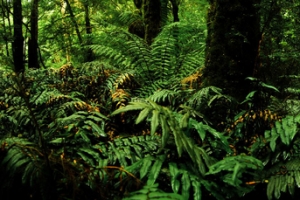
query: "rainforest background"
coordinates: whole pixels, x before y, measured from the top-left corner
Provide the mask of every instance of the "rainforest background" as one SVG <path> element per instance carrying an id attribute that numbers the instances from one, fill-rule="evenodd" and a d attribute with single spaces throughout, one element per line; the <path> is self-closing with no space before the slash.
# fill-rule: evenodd
<path id="1" fill-rule="evenodd" d="M 0 7 L 0 183 L 0 198 L 5 200 L 12 199 L 105 199 L 109 200 L 158 199 L 188 200 L 231 199 L 291 199 L 300 195 L 300 75 L 300 36 L 300 0 L 108 0 L 104 1 L 88 0 L 0 0 Z"/>

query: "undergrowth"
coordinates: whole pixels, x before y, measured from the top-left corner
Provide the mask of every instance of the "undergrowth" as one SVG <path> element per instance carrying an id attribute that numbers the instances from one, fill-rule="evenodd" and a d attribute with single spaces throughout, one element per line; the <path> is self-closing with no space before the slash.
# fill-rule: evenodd
<path id="1" fill-rule="evenodd" d="M 0 141 L 1 183 L 0 194 L 4 199 L 17 198 L 21 194 L 26 199 L 193 199 L 226 199 L 243 198 L 246 194 L 250 194 L 260 187 L 265 189 L 267 198 L 280 198 L 282 193 L 297 194 L 296 187 L 300 187 L 299 156 L 299 105 L 297 84 L 283 91 L 291 97 L 282 101 L 277 88 L 250 77 L 254 90 L 248 94 L 242 103 L 225 94 L 220 88 L 202 85 L 202 60 L 196 56 L 203 53 L 203 49 L 193 45 L 202 34 L 191 37 L 182 37 L 181 31 L 190 31 L 191 35 L 195 33 L 183 23 L 174 23 L 166 27 L 150 47 L 144 41 L 133 35 L 120 31 L 101 36 L 102 42 L 91 47 L 99 59 L 79 66 L 65 65 L 58 69 L 28 70 L 24 73 L 17 74 L 9 71 L 1 71 L 0 94 Z"/>

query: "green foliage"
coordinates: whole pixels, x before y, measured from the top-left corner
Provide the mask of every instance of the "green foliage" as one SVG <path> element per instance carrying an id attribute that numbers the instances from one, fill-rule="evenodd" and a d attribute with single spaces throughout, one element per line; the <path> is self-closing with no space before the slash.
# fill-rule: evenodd
<path id="1" fill-rule="evenodd" d="M 269 130 L 265 132 L 265 135 L 266 139 L 270 141 L 270 147 L 272 151 L 274 151 L 278 142 L 275 141 L 279 138 L 280 138 L 281 142 L 285 145 L 289 146 L 294 139 L 294 138 L 297 133 L 297 124 L 299 121 L 299 117 L 287 116 L 280 121 L 282 122 L 277 121 L 276 120 L 275 125 L 269 132 Z"/>
<path id="2" fill-rule="evenodd" d="M 299 158 L 295 158 L 295 159 L 282 163 L 283 162 L 279 163 L 270 169 L 269 174 L 270 178 L 266 181 L 268 184 L 267 189 L 267 193 L 268 199 L 273 199 L 274 196 L 276 198 L 274 199 L 279 199 L 281 195 L 281 193 L 287 193 L 287 192 L 293 196 L 294 196 L 295 192 L 295 187 L 299 187 L 300 180 L 299 167 Z"/>
<path id="3" fill-rule="evenodd" d="M 170 193 L 165 193 L 158 189 L 158 184 L 154 185 L 146 186 L 144 186 L 144 188 L 138 191 L 130 193 L 130 196 L 126 198 L 123 198 L 123 200 L 150 200 L 154 199 L 169 200 L 179 200 L 184 199 L 183 197 L 178 194 Z"/>
<path id="4" fill-rule="evenodd" d="M 211 166 L 210 167 L 208 172 L 207 175 L 220 173 L 222 171 L 229 171 L 229 173 L 224 175 L 221 179 L 226 183 L 231 185 L 235 187 L 240 187 L 240 185 L 244 182 L 239 179 L 243 177 L 243 173 L 249 173 L 249 169 L 253 170 L 254 171 L 258 171 L 263 169 L 263 163 L 259 160 L 253 157 L 244 155 L 240 155 L 238 156 L 227 157 Z"/>
<path id="5" fill-rule="evenodd" d="M 161 31 L 150 45 L 141 37 L 128 33 L 132 24 L 139 25 L 143 32 L 145 25 L 143 9 L 136 9 L 133 1 L 69 1 L 73 13 L 58 1 L 39 1 L 38 21 L 38 53 L 40 69 L 27 69 L 21 74 L 11 72 L 12 60 L 13 11 L 9 1 L 2 1 L 1 40 L 0 101 L 0 195 L 3 199 L 29 199 L 197 199 L 241 199 L 254 196 L 266 194 L 268 199 L 279 198 L 285 193 L 297 196 L 300 184 L 299 89 L 298 42 L 299 28 L 297 18 L 299 14 L 299 1 L 262 1 L 255 6 L 259 10 L 261 35 L 257 35 L 259 46 L 254 49 L 258 51 L 243 67 L 255 60 L 248 74 L 256 77 L 247 78 L 250 87 L 235 81 L 236 88 L 219 88 L 208 83 L 205 74 L 204 57 L 209 55 L 212 46 L 205 47 L 206 36 L 221 47 L 213 50 L 217 53 L 228 47 L 221 42 L 226 42 L 233 50 L 215 57 L 210 62 L 218 62 L 217 69 L 209 71 L 213 78 L 220 81 L 221 87 L 235 80 L 227 77 L 219 79 L 218 74 L 242 77 L 235 69 L 220 70 L 221 66 L 228 66 L 228 54 L 234 60 L 239 54 L 248 55 L 246 51 L 251 42 L 247 40 L 247 33 L 235 32 L 237 21 L 243 28 L 241 17 L 230 18 L 223 27 L 234 27 L 228 32 L 219 32 L 230 37 L 229 41 L 206 30 L 212 23 L 204 11 L 209 7 L 212 11 L 217 1 L 161 1 Z M 28 47 L 32 25 L 29 17 L 32 10 L 32 0 L 22 3 L 23 13 L 24 47 Z M 240 103 L 226 93 L 230 90 L 235 93 L 238 87 L 246 95 Z M 217 7 L 226 10 L 243 9 L 242 3 Z M 179 22 L 173 23 L 174 2 L 179 5 Z M 27 52 L 23 59 L 26 66 L 28 57 Z M 240 39 L 237 44 L 234 39 Z"/>

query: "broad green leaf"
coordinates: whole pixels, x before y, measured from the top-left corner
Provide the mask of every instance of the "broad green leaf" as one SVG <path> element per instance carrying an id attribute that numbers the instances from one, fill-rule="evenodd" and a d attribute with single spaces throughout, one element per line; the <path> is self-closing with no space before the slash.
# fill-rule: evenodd
<path id="1" fill-rule="evenodd" d="M 202 127 L 202 123 L 197 123 L 199 124 L 195 124 L 194 126 L 197 131 L 198 132 L 201 139 L 202 140 L 204 140 L 206 136 L 206 130 Z"/>
<path id="2" fill-rule="evenodd" d="M 93 149 L 87 148 L 80 148 L 79 150 L 89 154 L 93 156 L 95 158 L 99 160 L 100 160 L 100 156 L 98 152 L 94 151 Z"/>
<path id="3" fill-rule="evenodd" d="M 165 155 L 161 155 L 163 156 L 159 156 L 157 160 L 154 163 L 148 176 L 147 185 L 151 185 L 155 184 L 155 182 L 161 170 L 161 167 L 165 159 Z"/>
<path id="4" fill-rule="evenodd" d="M 151 110 L 152 109 L 147 107 L 145 108 L 140 112 L 138 117 L 136 118 L 136 122 L 134 123 L 138 124 L 144 120 L 148 115 Z"/>
<path id="5" fill-rule="evenodd" d="M 85 132 L 81 130 L 82 131 L 80 131 L 76 134 L 80 135 L 85 142 L 90 143 L 90 139 L 89 138 L 85 133 Z"/>
<path id="6" fill-rule="evenodd" d="M 150 106 L 146 103 L 140 102 L 130 102 L 129 105 L 126 106 L 118 109 L 114 111 L 111 115 L 113 116 L 124 112 L 135 110 L 141 110 Z"/>
<path id="7" fill-rule="evenodd" d="M 88 118 L 92 116 L 94 117 L 94 115 L 98 117 L 99 119 L 99 121 L 101 117 L 103 121 L 104 118 L 104 120 L 108 120 L 109 118 L 104 115 L 103 114 L 99 112 L 94 111 L 89 113 L 93 115 L 89 115 Z"/>
<path id="8" fill-rule="evenodd" d="M 48 143 L 63 143 L 65 138 L 57 138 L 53 140 Z"/>
<path id="9" fill-rule="evenodd" d="M 268 181 L 267 190 L 267 196 L 269 200 L 273 199 L 273 193 L 275 186 L 275 177 L 273 176 L 271 176 Z"/>
<path id="10" fill-rule="evenodd" d="M 237 162 L 234 167 L 232 175 L 232 182 L 235 183 L 236 183 L 237 175 L 239 173 L 240 169 L 240 164 L 241 163 Z M 237 185 L 233 184 L 236 186 L 239 186 Z"/>
<path id="11" fill-rule="evenodd" d="M 190 184 L 190 179 L 188 174 L 187 171 L 184 171 L 184 172 L 181 179 L 182 185 L 182 195 L 184 199 L 189 199 L 190 190 L 191 182 Z"/>
<path id="12" fill-rule="evenodd" d="M 264 83 L 261 83 L 261 86 L 265 88 L 271 89 L 277 92 L 281 92 L 275 87 Z"/>
<path id="13" fill-rule="evenodd" d="M 298 188 L 300 188 L 300 171 L 295 171 L 294 174 L 295 181 Z"/>
<path id="14" fill-rule="evenodd" d="M 124 152 L 123 151 L 119 151 L 119 149 L 116 149 L 114 144 L 111 142 L 109 142 L 110 145 L 113 151 L 117 157 L 121 165 L 121 167 L 125 167 L 127 166 L 127 162 L 125 158 Z"/>
<path id="15" fill-rule="evenodd" d="M 151 120 L 151 135 L 154 135 L 158 127 L 159 123 L 159 117 L 160 111 L 158 110 L 153 110 L 153 112 Z"/>
<path id="16" fill-rule="evenodd" d="M 143 163 L 141 168 L 140 169 L 140 179 L 141 179 L 146 176 L 149 171 L 149 169 L 152 163 L 152 159 L 153 161 L 152 157 L 148 157 L 144 159 L 143 158 Z"/>
<path id="17" fill-rule="evenodd" d="M 274 193 L 274 197 L 277 199 L 279 199 L 281 195 L 281 190 L 280 192 L 281 187 L 280 186 L 281 184 L 279 176 L 275 176 L 275 181 L 274 179 L 275 184 Z M 287 183 L 282 183 L 285 184 Z"/>
<path id="18" fill-rule="evenodd" d="M 78 156 L 79 154 L 81 158 L 90 165 L 93 166 L 95 165 L 93 158 L 92 158 L 88 155 L 85 153 L 81 152 L 77 152 Z"/>
<path id="19" fill-rule="evenodd" d="M 85 122 L 84 120 L 84 123 L 90 125 L 95 132 L 97 133 L 96 136 L 107 137 L 107 135 L 104 131 L 104 130 L 101 129 L 97 124 L 90 120 L 86 120 Z"/>
<path id="20" fill-rule="evenodd" d="M 180 172 L 177 167 L 177 164 L 175 163 L 169 163 L 169 169 L 171 176 L 171 184 L 172 190 L 176 193 L 178 193 L 180 186 L 180 182 L 181 181 L 177 180 L 177 178 L 180 174 Z"/>
<path id="21" fill-rule="evenodd" d="M 189 110 L 188 112 L 183 115 L 181 119 L 180 124 L 181 128 L 187 128 L 188 126 L 188 122 L 190 114 Z"/>
<path id="22" fill-rule="evenodd" d="M 165 147 L 167 142 L 169 138 L 170 132 L 168 125 L 166 116 L 164 115 L 160 115 L 160 119 L 162 130 L 162 139 L 161 137 L 162 143 L 161 148 L 164 148 Z"/>
<path id="23" fill-rule="evenodd" d="M 202 195 L 201 186 L 200 182 L 196 181 L 197 180 L 192 180 L 193 192 L 194 200 L 198 200 L 202 199 Z"/>

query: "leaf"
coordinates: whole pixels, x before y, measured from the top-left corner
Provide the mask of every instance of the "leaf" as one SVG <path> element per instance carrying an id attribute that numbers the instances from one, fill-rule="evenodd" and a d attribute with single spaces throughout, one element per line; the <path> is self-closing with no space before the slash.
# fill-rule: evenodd
<path id="1" fill-rule="evenodd" d="M 157 178 L 161 170 L 161 167 L 166 157 L 165 155 L 160 155 L 162 156 L 159 156 L 157 160 L 154 163 L 148 176 L 147 185 L 154 185 Z"/>
<path id="2" fill-rule="evenodd" d="M 53 140 L 48 143 L 63 143 L 64 142 L 64 138 L 57 138 Z"/>
<path id="3" fill-rule="evenodd" d="M 177 178 L 180 174 L 180 172 L 177 167 L 177 164 L 175 163 L 169 163 L 169 169 L 171 176 L 171 184 L 172 190 L 176 193 L 178 193 L 180 185 L 180 183 L 177 179 Z"/>
<path id="4" fill-rule="evenodd" d="M 140 179 L 141 179 L 147 174 L 152 163 L 153 158 L 152 157 L 148 157 L 144 159 L 142 166 L 140 169 Z"/>
<path id="5" fill-rule="evenodd" d="M 112 116 L 125 112 L 135 110 L 141 110 L 148 107 L 148 108 L 152 108 L 146 103 L 140 102 L 129 102 L 129 105 L 126 106 L 118 109 L 114 111 L 111 115 Z"/>
<path id="6" fill-rule="evenodd" d="M 267 188 L 267 196 L 269 200 L 271 200 L 273 198 L 273 194 L 275 187 L 275 183 L 274 179 L 275 181 L 275 176 L 271 176 L 267 182 L 268 183 Z"/>
<path id="7" fill-rule="evenodd" d="M 180 124 L 181 128 L 187 128 L 188 126 L 188 122 L 190 114 L 190 112 L 186 112 L 188 113 L 185 113 L 181 119 L 181 120 Z"/>
<path id="8" fill-rule="evenodd" d="M 191 186 L 190 179 L 186 170 L 183 174 L 181 179 L 182 183 L 182 195 L 184 199 L 189 199 L 190 187 Z"/>
<path id="9" fill-rule="evenodd" d="M 247 95 L 245 100 L 242 102 L 240 103 L 242 104 L 248 102 L 252 100 L 254 96 L 257 91 L 253 91 L 251 92 Z"/>
<path id="10" fill-rule="evenodd" d="M 78 130 L 80 131 L 76 134 L 80 135 L 85 142 L 90 143 L 90 139 L 88 137 L 85 133 L 86 132 L 82 131 Z"/>
<path id="11" fill-rule="evenodd" d="M 192 184 L 194 192 L 194 200 L 198 200 L 202 199 L 202 195 L 201 186 L 200 182 L 195 180 L 192 180 Z"/>
<path id="12" fill-rule="evenodd" d="M 167 121 L 167 117 L 164 115 L 160 115 L 160 117 L 159 115 L 162 129 L 162 139 L 161 137 L 162 142 L 161 149 L 163 149 L 166 145 L 167 142 L 169 138 L 170 132 Z"/>
<path id="13" fill-rule="evenodd" d="M 159 117 L 160 111 L 158 110 L 153 110 L 153 114 L 151 120 L 151 135 L 154 135 L 158 127 L 159 123 Z"/>
<path id="14" fill-rule="evenodd" d="M 137 118 L 135 123 L 138 124 L 144 120 L 148 115 L 151 110 L 151 108 L 147 108 L 149 107 L 145 108 L 140 112 L 138 117 Z"/>
<path id="15" fill-rule="evenodd" d="M 271 138 L 270 143 L 270 147 L 273 152 L 275 152 L 276 145 L 276 141 L 279 136 L 278 135 L 276 136 L 274 138 L 274 136 Z"/>
<path id="16" fill-rule="evenodd" d="M 295 171 L 294 174 L 295 181 L 298 188 L 300 188 L 300 171 Z"/>
<path id="17" fill-rule="evenodd" d="M 239 173 L 240 169 L 240 163 L 237 162 L 234 167 L 232 177 L 232 181 L 233 185 L 237 186 L 239 186 L 235 184 L 235 183 L 237 179 L 237 174 Z"/>
<path id="18" fill-rule="evenodd" d="M 266 84 L 262 82 L 261 81 L 261 86 L 265 88 L 271 89 L 277 92 L 280 92 L 276 87 Z"/>
<path id="19" fill-rule="evenodd" d="M 84 120 L 84 123 L 90 125 L 95 132 L 96 130 L 97 136 L 106 137 L 107 137 L 107 134 L 103 131 L 105 130 L 100 129 L 100 128 L 97 124 L 90 120 L 86 120 L 85 122 Z"/>
<path id="20" fill-rule="evenodd" d="M 90 156 L 85 153 L 81 152 L 77 152 L 78 156 L 79 154 L 81 158 L 88 164 L 92 166 L 96 165 L 95 164 L 93 158 L 89 157 Z"/>

